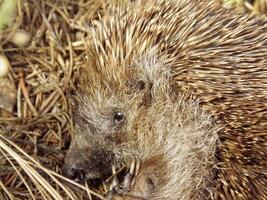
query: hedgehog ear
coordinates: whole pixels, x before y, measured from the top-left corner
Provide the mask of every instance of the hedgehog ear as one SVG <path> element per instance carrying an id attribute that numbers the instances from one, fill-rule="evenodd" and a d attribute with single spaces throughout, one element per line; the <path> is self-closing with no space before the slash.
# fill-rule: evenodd
<path id="1" fill-rule="evenodd" d="M 136 86 L 137 84 L 137 88 L 139 92 L 143 92 L 144 94 L 143 103 L 146 104 L 150 104 L 152 99 L 152 83 L 148 80 L 140 79 L 139 81 L 138 79 Z"/>
<path id="2" fill-rule="evenodd" d="M 146 80 L 142 78 L 140 78 L 138 79 L 130 80 L 128 83 L 128 84 L 132 90 L 136 91 L 137 92 L 141 92 L 145 91 L 149 89 L 151 89 L 151 84 L 149 80 Z"/>
<path id="3" fill-rule="evenodd" d="M 137 77 L 139 78 L 132 79 L 128 81 L 128 85 L 132 94 L 132 92 L 138 95 L 142 95 L 143 96 L 142 105 L 149 104 L 150 104 L 152 99 L 151 92 L 151 85 L 152 85 L 150 81 L 140 76 Z"/>
<path id="4" fill-rule="evenodd" d="M 138 91 L 142 91 L 147 87 L 147 83 L 143 80 L 142 79 L 138 80 L 136 84 L 136 89 L 137 87 Z"/>
<path id="5" fill-rule="evenodd" d="M 165 88 L 168 84 L 170 76 L 170 68 L 167 63 L 166 65 L 165 59 L 155 53 L 155 51 L 150 50 L 149 52 L 139 57 L 139 59 L 136 59 L 136 63 L 135 65 L 138 69 L 139 73 L 139 77 L 141 81 L 138 81 L 139 88 L 148 90 L 153 94 L 151 95 L 156 94 L 159 90 L 163 90 L 167 89 Z"/>

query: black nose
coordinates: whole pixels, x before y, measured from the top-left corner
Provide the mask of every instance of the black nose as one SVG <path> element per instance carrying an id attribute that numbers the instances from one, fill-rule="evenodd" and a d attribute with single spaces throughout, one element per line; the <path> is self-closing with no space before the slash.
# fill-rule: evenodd
<path id="1" fill-rule="evenodd" d="M 62 167 L 62 171 L 63 175 L 77 182 L 81 182 L 85 180 L 85 171 L 82 167 L 75 165 L 66 165 L 66 164 Z"/>

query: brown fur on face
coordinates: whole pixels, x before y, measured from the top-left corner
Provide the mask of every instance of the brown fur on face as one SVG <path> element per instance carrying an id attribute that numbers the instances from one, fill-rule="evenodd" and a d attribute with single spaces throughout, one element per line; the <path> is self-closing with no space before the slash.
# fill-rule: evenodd
<path id="1" fill-rule="evenodd" d="M 76 111 L 76 134 L 69 152 L 79 150 L 80 154 L 93 152 L 99 148 L 111 153 L 112 161 L 104 162 L 108 169 L 108 163 L 117 167 L 124 163 L 128 164 L 132 159 L 137 159 L 144 163 L 155 156 L 164 155 L 158 163 L 162 170 L 156 169 L 160 180 L 155 190 L 150 191 L 148 199 L 201 199 L 203 189 L 208 181 L 205 177 L 209 176 L 214 158 L 214 149 L 217 132 L 221 140 L 217 147 L 217 174 L 213 181 L 217 188 L 208 188 L 212 197 L 220 199 L 264 199 L 266 195 L 265 187 L 267 180 L 264 171 L 267 162 L 266 158 L 267 102 L 267 21 L 265 17 L 255 17 L 237 14 L 229 10 L 222 9 L 204 1 L 192 0 L 170 1 L 164 0 L 148 0 L 125 11 L 118 12 L 97 24 L 94 33 L 94 42 L 89 44 L 90 49 L 81 79 L 80 90 L 77 98 Z M 125 115 L 124 123 L 115 124 L 113 120 L 114 113 L 119 111 Z M 88 169 L 92 168 L 91 157 L 86 155 Z M 98 168 L 94 173 L 100 176 L 103 169 Z M 96 178 L 95 174 L 87 178 Z M 191 94 L 197 98 L 190 99 Z"/>

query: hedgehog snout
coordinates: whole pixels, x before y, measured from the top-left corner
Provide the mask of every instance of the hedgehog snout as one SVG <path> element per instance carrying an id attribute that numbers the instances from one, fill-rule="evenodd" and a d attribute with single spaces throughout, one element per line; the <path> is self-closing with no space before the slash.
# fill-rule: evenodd
<path id="1" fill-rule="evenodd" d="M 104 177 L 111 173 L 111 169 L 114 162 L 114 160 L 115 156 L 113 152 L 100 149 L 89 150 L 85 149 L 85 150 L 74 151 L 70 150 L 67 154 L 65 158 L 65 162 L 62 168 L 62 171 L 63 175 L 75 181 L 80 182 L 86 181 L 88 179 L 95 179 Z"/>
<path id="2" fill-rule="evenodd" d="M 62 171 L 63 175 L 77 182 L 81 182 L 85 180 L 85 169 L 82 167 L 76 164 L 64 164 L 62 168 Z"/>

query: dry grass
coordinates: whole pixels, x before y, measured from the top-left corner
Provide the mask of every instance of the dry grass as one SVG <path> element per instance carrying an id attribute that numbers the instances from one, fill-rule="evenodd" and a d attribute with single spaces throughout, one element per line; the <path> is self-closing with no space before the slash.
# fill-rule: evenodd
<path id="1" fill-rule="evenodd" d="M 89 30 L 91 21 L 97 19 L 99 15 L 104 16 L 110 4 L 119 3 L 124 3 L 131 0 L 57 0 L 23 0 L 16 2 L 17 13 L 11 26 L 3 30 L 0 34 L 0 53 L 6 55 L 12 67 L 9 77 L 16 86 L 17 101 L 13 113 L 0 109 L 0 199 L 91 199 L 91 195 L 103 198 L 100 191 L 96 193 L 81 185 L 67 180 L 58 174 L 70 141 L 70 136 L 73 132 L 73 125 L 69 97 L 75 89 L 75 82 L 78 78 L 79 68 L 82 64 L 86 47 L 84 41 L 92 39 Z M 227 5 L 244 7 L 256 13 L 267 11 L 267 0 L 258 0 L 251 4 L 242 0 L 233 2 L 229 0 Z M 20 29 L 26 30 L 31 36 L 30 42 L 27 46 L 19 47 L 10 42 L 11 38 Z M 73 185 L 78 186 L 79 190 L 74 188 Z"/>

